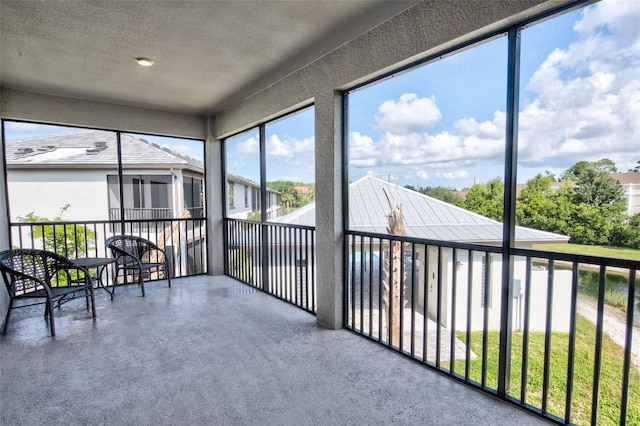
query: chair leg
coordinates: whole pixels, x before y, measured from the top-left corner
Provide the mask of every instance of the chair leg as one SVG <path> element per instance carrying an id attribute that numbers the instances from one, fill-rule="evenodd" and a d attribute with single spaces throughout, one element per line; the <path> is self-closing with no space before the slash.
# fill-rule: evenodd
<path id="1" fill-rule="evenodd" d="M 4 326 L 3 329 L 2 334 L 6 334 L 8 327 L 9 320 L 12 309 L 13 304 L 14 300 L 15 299 L 11 298 L 10 299 L 7 312 L 5 318 Z"/>
<path id="2" fill-rule="evenodd" d="M 92 317 L 95 318 L 96 318 L 96 314 L 95 303 L 93 287 L 92 287 L 89 289 L 90 293 L 91 305 Z"/>
<path id="3" fill-rule="evenodd" d="M 115 294 L 116 288 L 117 286 L 118 276 L 120 269 L 120 267 L 119 269 L 116 263 L 115 269 L 115 273 L 113 279 L 113 291 L 111 297 L 113 301 L 113 297 Z M 126 274 L 126 271 L 125 272 Z"/>
<path id="4" fill-rule="evenodd" d="M 139 274 L 139 284 L 141 287 L 142 295 L 144 298 L 145 294 L 144 285 L 142 269 Z"/>
<path id="5" fill-rule="evenodd" d="M 170 272 L 168 267 L 168 263 L 165 263 L 164 265 L 165 275 L 167 276 L 168 286 L 169 287 L 171 287 L 171 279 Z"/>
<path id="6" fill-rule="evenodd" d="M 51 334 L 51 338 L 55 336 L 55 326 L 53 308 L 53 304 L 52 300 L 48 298 L 47 301 L 47 309 L 49 312 L 49 318 Z"/>

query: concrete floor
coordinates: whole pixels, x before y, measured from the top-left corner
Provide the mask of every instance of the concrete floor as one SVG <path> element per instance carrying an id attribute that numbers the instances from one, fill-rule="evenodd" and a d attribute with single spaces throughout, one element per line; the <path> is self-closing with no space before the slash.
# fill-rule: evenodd
<path id="1" fill-rule="evenodd" d="M 524 425 L 547 424 L 544 420 L 438 374 L 379 345 L 345 330 L 333 331 L 317 328 L 315 316 L 227 277 L 200 277 L 173 280 L 171 289 L 163 281 L 145 285 L 146 297 L 142 298 L 136 285 L 119 288 L 113 303 L 102 289 L 97 292 L 97 319 L 93 322 L 80 299 L 55 310 L 57 336 L 51 339 L 41 306 L 15 310 L 6 335 L 0 337 L 0 425 L 85 425 L 92 424 L 135 425 L 360 425 L 391 424 L 448 425 Z"/>

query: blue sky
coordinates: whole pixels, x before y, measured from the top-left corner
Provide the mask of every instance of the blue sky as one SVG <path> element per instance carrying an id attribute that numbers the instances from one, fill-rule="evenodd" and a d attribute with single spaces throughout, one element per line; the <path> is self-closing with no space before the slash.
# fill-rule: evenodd
<path id="1" fill-rule="evenodd" d="M 595 161 L 606 157 L 615 161 L 620 171 L 631 169 L 640 158 L 640 73 L 638 69 L 640 62 L 640 2 L 635 0 L 605 0 L 598 3 L 531 26 L 521 31 L 522 43 L 518 182 L 525 182 L 538 173 L 550 172 L 558 175 L 579 160 Z M 403 185 L 442 186 L 460 189 L 504 175 L 504 148 L 506 97 L 507 39 L 503 36 L 357 90 L 349 94 L 349 179 L 353 181 L 365 175 L 371 175 Z M 313 149 L 313 118 L 310 112 L 307 119 L 287 118 L 267 127 L 267 180 L 285 179 L 312 182 Z M 258 136 L 256 130 L 228 141 L 228 171 L 259 181 Z"/>
<path id="2" fill-rule="evenodd" d="M 548 171 L 558 175 L 579 160 L 594 161 L 606 157 L 615 161 L 621 171 L 631 168 L 640 158 L 640 69 L 640 2 L 632 0 L 605 1 L 522 30 L 518 182 L 525 182 L 536 174 Z M 370 174 L 403 185 L 442 186 L 460 189 L 504 175 L 504 140 L 506 97 L 507 40 L 503 36 L 354 92 L 350 96 L 350 158 L 349 176 L 352 181 Z"/>
<path id="3" fill-rule="evenodd" d="M 595 4 L 529 27 L 522 32 L 522 45 L 518 182 L 525 182 L 536 174 L 548 171 L 558 175 L 579 160 L 595 161 L 605 157 L 613 159 L 621 171 L 632 168 L 640 158 L 640 16 L 640 0 L 604 0 Z M 401 185 L 442 186 L 460 189 L 504 175 L 504 145 L 506 97 L 507 37 L 498 38 L 357 90 L 349 95 L 349 178 L 353 181 L 365 175 L 374 175 Z M 267 180 L 314 181 L 314 111 L 312 107 L 266 125 Z M 259 182 L 258 132 L 253 130 L 227 140 L 227 171 Z M 149 140 L 196 158 L 203 157 L 201 142 L 144 136 Z M 33 136 L 35 130 L 31 124 L 9 124 L 6 131 L 9 138 Z M 68 131 L 56 126 L 44 132 Z"/>

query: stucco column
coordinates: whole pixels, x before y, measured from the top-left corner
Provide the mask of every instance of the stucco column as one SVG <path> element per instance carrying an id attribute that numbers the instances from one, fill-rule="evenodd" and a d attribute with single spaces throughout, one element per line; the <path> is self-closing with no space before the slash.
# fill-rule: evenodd
<path id="1" fill-rule="evenodd" d="M 0 181 L 0 250 L 5 250 L 10 248 L 9 221 L 7 205 L 6 182 L 6 173 L 0 173 L 1 176 Z M 9 298 L 4 281 L 0 285 L 0 328 L 4 326 L 4 321 L 8 307 Z M 0 149 L 0 164 L 4 165 L 5 161 L 4 154 L 4 133 L 0 131 L 0 137 L 2 140 L 2 149 Z M 0 88 L 0 105 L 2 105 L 2 92 Z"/>
<path id="2" fill-rule="evenodd" d="M 342 150 L 342 110 L 340 93 L 329 91 L 315 98 L 315 172 L 316 194 L 316 248 L 317 322 L 319 326 L 331 329 L 338 329 L 343 327 L 343 300 L 344 278 L 343 239 L 342 182 L 343 161 Z"/>
<path id="3" fill-rule="evenodd" d="M 207 269 L 209 275 L 220 275 L 224 273 L 224 259 L 223 216 L 224 208 L 223 201 L 224 183 L 221 172 L 222 159 L 222 142 L 214 137 L 214 119 L 209 117 L 207 127 L 207 137 L 205 141 L 205 156 L 206 164 L 205 185 L 206 187 L 205 198 L 207 218 L 207 242 L 209 255 L 207 261 Z"/>

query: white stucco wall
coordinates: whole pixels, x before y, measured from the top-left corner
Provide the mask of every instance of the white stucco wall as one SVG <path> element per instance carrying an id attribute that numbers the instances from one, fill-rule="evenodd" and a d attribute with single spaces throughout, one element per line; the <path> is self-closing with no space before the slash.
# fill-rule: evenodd
<path id="1" fill-rule="evenodd" d="M 623 185 L 624 194 L 626 205 L 626 212 L 630 215 L 634 215 L 640 213 L 640 183 L 631 183 Z"/>
<path id="2" fill-rule="evenodd" d="M 21 170 L 9 170 L 7 176 L 11 217 L 12 221 L 31 212 L 38 216 L 53 219 L 61 214 L 60 208 L 66 204 L 71 205 L 62 215 L 63 219 L 68 221 L 97 220 L 108 220 L 108 188 L 105 170 L 53 170 L 47 171 Z"/>
<path id="3" fill-rule="evenodd" d="M 473 280 L 469 282 L 468 263 L 465 252 L 462 259 L 458 259 L 457 273 L 455 329 L 459 331 L 466 331 L 468 315 L 471 315 L 471 331 L 483 331 L 485 310 L 482 297 L 482 253 L 474 253 Z M 552 316 L 551 330 L 555 332 L 568 332 L 570 323 L 571 277 L 571 271 L 562 271 L 558 270 L 553 273 Z M 540 268 L 533 268 L 531 276 L 528 322 L 530 332 L 544 332 L 546 328 L 548 281 L 548 271 Z M 502 261 L 495 255 L 491 271 L 491 291 L 487 324 L 488 330 L 499 331 L 501 324 Z M 514 291 L 512 318 L 512 331 L 523 331 L 525 322 L 525 308 L 527 301 L 525 296 L 526 264 L 523 259 L 515 259 L 514 264 L 514 280 L 520 281 L 520 291 Z M 444 312 L 448 311 L 453 299 L 452 282 L 454 263 L 447 260 L 445 280 L 446 288 L 444 292 L 446 299 L 442 300 L 443 305 L 447 305 Z M 445 314 L 443 326 L 452 327 L 452 317 Z M 467 310 L 467 301 L 471 296 L 471 311 Z M 435 293 L 433 289 L 427 297 L 435 298 Z"/>

